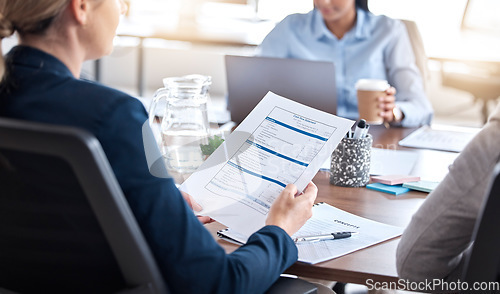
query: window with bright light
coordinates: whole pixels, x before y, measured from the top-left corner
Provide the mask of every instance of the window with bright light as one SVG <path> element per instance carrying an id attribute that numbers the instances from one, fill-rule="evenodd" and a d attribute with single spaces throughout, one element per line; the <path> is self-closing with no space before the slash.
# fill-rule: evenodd
<path id="1" fill-rule="evenodd" d="M 464 29 L 469 29 L 481 31 L 488 31 L 493 32 L 500 33 L 500 17 L 497 15 L 500 11 L 500 1 L 496 0 L 469 0 L 462 24 Z"/>
<path id="2" fill-rule="evenodd" d="M 288 15 L 295 13 L 306 13 L 313 9 L 313 0 L 258 0 L 258 14 L 259 18 L 264 19 L 268 19 L 273 21 L 278 22 Z"/>
<path id="3" fill-rule="evenodd" d="M 249 34 L 266 33 L 273 28 L 275 23 L 280 21 L 289 14 L 298 13 L 306 13 L 313 9 L 313 0 L 131 0 L 130 16 L 139 23 L 146 22 L 174 29 L 178 28 L 180 23 L 184 22 L 207 30 L 211 28 L 226 32 L 241 31 Z M 369 7 L 372 13 L 379 15 L 383 14 L 396 19 L 408 19 L 416 22 L 422 36 L 427 53 L 437 52 L 436 55 L 446 54 L 460 50 L 478 50 L 465 47 L 459 39 L 463 38 L 464 31 L 461 27 L 477 29 L 467 33 L 477 34 L 486 30 L 490 30 L 484 38 L 494 38 L 499 39 L 500 27 L 500 19 L 496 16 L 500 8 L 500 0 L 369 0 Z M 482 38 L 473 41 L 469 41 L 464 44 L 482 42 Z M 464 13 L 467 6 L 468 13 L 464 19 Z"/>

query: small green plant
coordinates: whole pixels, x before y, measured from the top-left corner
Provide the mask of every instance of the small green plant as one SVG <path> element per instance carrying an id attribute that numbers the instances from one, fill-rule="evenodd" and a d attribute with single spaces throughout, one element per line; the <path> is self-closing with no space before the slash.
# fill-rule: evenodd
<path id="1" fill-rule="evenodd" d="M 224 141 L 225 140 L 216 135 L 212 138 L 209 138 L 209 144 L 200 144 L 200 147 L 203 155 L 211 155 Z"/>

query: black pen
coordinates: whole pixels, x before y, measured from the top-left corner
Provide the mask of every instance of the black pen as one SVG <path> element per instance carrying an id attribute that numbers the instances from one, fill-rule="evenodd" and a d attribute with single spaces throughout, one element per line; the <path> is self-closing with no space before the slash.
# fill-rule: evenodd
<path id="1" fill-rule="evenodd" d="M 296 243 L 305 242 L 315 242 L 329 240 L 339 239 L 348 238 L 352 236 L 359 233 L 355 232 L 335 232 L 333 233 L 311 236 L 298 237 L 294 239 L 295 244 Z"/>
<path id="2" fill-rule="evenodd" d="M 353 137 L 353 139 L 363 139 L 362 134 L 365 130 L 367 127 L 367 125 L 366 120 L 362 119 L 356 124 L 356 125 Z"/>
<path id="3" fill-rule="evenodd" d="M 361 138 L 365 138 L 367 136 L 369 128 L 370 128 L 370 124 L 367 123 L 365 129 L 364 127 L 363 131 L 361 135 Z"/>

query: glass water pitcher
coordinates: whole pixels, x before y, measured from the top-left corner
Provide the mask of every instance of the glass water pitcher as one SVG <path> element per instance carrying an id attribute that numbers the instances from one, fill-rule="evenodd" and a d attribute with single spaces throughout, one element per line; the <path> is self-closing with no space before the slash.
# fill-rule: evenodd
<path id="1" fill-rule="evenodd" d="M 152 126 L 159 123 L 161 138 L 159 144 L 169 173 L 179 184 L 191 174 L 203 163 L 204 159 L 200 145 L 208 144 L 209 126 L 207 111 L 208 91 L 211 84 L 211 77 L 200 75 L 186 75 L 188 76 L 164 78 L 163 82 L 165 87 L 157 90 L 152 101 L 149 113 L 149 121 Z"/>

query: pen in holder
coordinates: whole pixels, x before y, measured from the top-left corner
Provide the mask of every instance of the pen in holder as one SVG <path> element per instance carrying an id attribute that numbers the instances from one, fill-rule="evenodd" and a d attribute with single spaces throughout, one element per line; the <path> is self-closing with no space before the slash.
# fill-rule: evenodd
<path id="1" fill-rule="evenodd" d="M 372 135 L 368 134 L 363 138 L 356 139 L 352 138 L 343 138 L 334 151 L 332 155 L 330 183 L 334 185 L 346 187 L 362 187 L 369 183 L 369 177 L 371 154 L 371 149 L 373 141 Z"/>

